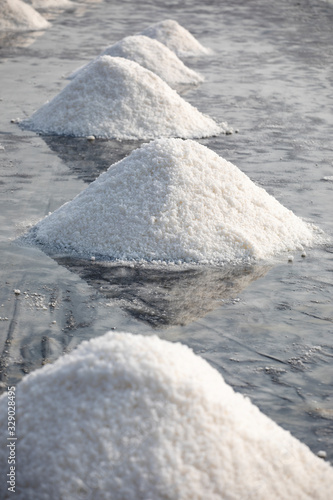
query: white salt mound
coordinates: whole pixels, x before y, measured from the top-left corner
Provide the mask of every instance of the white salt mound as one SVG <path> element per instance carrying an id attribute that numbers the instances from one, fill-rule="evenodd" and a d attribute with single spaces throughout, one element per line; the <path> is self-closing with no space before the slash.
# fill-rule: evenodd
<path id="1" fill-rule="evenodd" d="M 248 399 L 235 392 L 211 366 L 185 346 L 164 341 L 155 336 L 145 336 L 110 332 L 103 336 L 81 344 L 77 350 L 26 376 L 17 387 L 16 394 L 19 429 L 18 451 L 20 459 L 15 498 L 19 500 L 58 500 L 62 498 L 94 500 L 129 500 L 148 499 L 219 500 L 224 499 L 247 500 L 328 500 L 332 495 L 333 469 L 300 442 L 259 411 Z M 7 394 L 0 397 L 1 433 L 0 459 L 3 463 L 3 474 L 7 469 Z M 4 479 L 0 483 L 0 492 L 5 493 L 6 483 Z"/>
<path id="2" fill-rule="evenodd" d="M 38 242 L 69 252 L 73 250 L 86 255 L 103 255 L 122 260 L 144 259 L 148 261 L 157 260 L 170 262 L 225 263 L 252 258 L 265 259 L 279 252 L 300 249 L 317 241 L 313 228 L 304 222 L 283 206 L 263 189 L 257 186 L 234 165 L 207 148 L 194 141 L 177 139 L 160 139 L 144 145 L 119 162 L 112 166 L 75 198 L 38 223 L 33 230 Z"/>
<path id="3" fill-rule="evenodd" d="M 34 31 L 43 30 L 49 27 L 49 22 L 43 17 L 31 6 L 20 0 L 1 0 L 0 5 L 0 31 Z"/>
<path id="4" fill-rule="evenodd" d="M 222 132 L 222 128 L 209 117 L 204 115 L 184 100 L 158 76 L 133 61 L 118 57 L 104 55 L 95 60 L 88 69 L 73 80 L 55 97 L 39 109 L 28 119 L 21 122 L 23 127 L 44 134 L 68 135 L 80 137 L 93 136 L 100 138 L 133 139 L 147 139 L 165 136 L 170 137 L 196 138 L 216 135 Z"/>
<path id="5" fill-rule="evenodd" d="M 40 9 L 45 10 L 49 9 L 60 8 L 73 7 L 74 3 L 70 0 L 26 0 L 24 1 L 30 4 L 36 9 Z"/>
<path id="6" fill-rule="evenodd" d="M 164 45 L 156 40 L 140 35 L 127 37 L 113 45 L 106 48 L 101 55 L 108 55 L 114 57 L 120 57 L 134 61 L 156 74 L 172 87 L 178 84 L 196 84 L 202 82 L 203 78 L 197 73 L 184 65 L 184 63 L 170 50 Z M 91 63 L 77 70 L 68 77 L 72 79 L 87 69 L 92 63 Z"/>
<path id="7" fill-rule="evenodd" d="M 171 19 L 162 21 L 151 26 L 139 33 L 140 34 L 157 40 L 165 45 L 180 57 L 195 56 L 200 56 L 210 54 L 211 50 L 204 47 L 195 39 L 191 33 L 180 25 L 177 21 Z"/>
<path id="8" fill-rule="evenodd" d="M 72 8 L 76 5 L 70 0 L 26 0 L 24 1 L 30 4 L 36 9 L 44 10 L 53 9 L 65 9 Z"/>

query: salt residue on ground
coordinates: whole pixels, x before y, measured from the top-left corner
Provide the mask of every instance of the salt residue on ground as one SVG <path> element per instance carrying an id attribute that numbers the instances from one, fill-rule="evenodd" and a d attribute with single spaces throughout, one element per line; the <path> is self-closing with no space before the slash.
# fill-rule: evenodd
<path id="1" fill-rule="evenodd" d="M 43 17 L 31 6 L 20 0 L 1 0 L 0 5 L 0 31 L 34 31 L 43 30 L 49 27 L 49 22 Z"/>
<path id="2" fill-rule="evenodd" d="M 145 68 L 153 72 L 159 76 L 172 87 L 178 84 L 197 84 L 203 81 L 203 77 L 189 68 L 170 50 L 163 44 L 156 40 L 141 35 L 127 37 L 113 45 L 106 48 L 101 55 L 108 55 L 114 57 L 122 57 L 136 62 Z M 87 69 L 92 63 L 91 63 L 77 70 L 70 75 L 70 80 Z"/>
<path id="3" fill-rule="evenodd" d="M 265 259 L 284 251 L 292 251 L 314 243 L 316 238 L 313 229 L 253 182 L 235 166 L 204 146 L 194 141 L 177 139 L 160 139 L 144 145 L 119 162 L 112 166 L 75 198 L 42 220 L 32 230 L 38 242 L 67 252 L 76 251 L 82 254 L 93 255 L 99 254 L 122 260 L 136 260 L 205 263 L 228 263 L 256 258 Z"/>
<path id="4" fill-rule="evenodd" d="M 122 58 L 104 55 L 96 59 L 87 70 L 72 80 L 58 95 L 35 112 L 31 117 L 21 123 L 23 127 L 40 133 L 82 137 L 92 135 L 99 138 L 134 139 L 145 139 L 165 137 L 200 138 L 219 134 L 224 130 L 209 117 L 201 113 L 182 98 L 157 75 L 132 61 Z"/>
<path id="5" fill-rule="evenodd" d="M 210 54 L 211 50 L 204 47 L 195 39 L 191 33 L 180 25 L 177 21 L 168 19 L 155 24 L 145 29 L 141 32 L 139 34 L 158 40 L 174 52 L 180 57 L 195 56 L 200 56 Z"/>
<path id="6" fill-rule="evenodd" d="M 223 499 L 328 500 L 332 492 L 333 469 L 300 442 L 259 411 L 250 401 L 227 385 L 220 374 L 186 346 L 165 341 L 155 337 L 110 332 L 103 336 L 81 344 L 77 350 L 30 374 L 21 381 L 16 390 L 18 433 L 17 449 L 18 465 L 16 499 L 57 500 L 61 498 L 94 500 L 147 499 L 219 500 Z M 6 393 L 0 399 L 0 455 L 2 478 L 0 490 L 4 496 L 7 488 L 5 474 L 8 469 L 7 424 L 8 401 Z"/>

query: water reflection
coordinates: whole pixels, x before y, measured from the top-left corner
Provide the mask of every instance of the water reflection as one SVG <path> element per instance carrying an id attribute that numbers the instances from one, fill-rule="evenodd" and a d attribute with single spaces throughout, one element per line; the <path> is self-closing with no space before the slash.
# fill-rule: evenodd
<path id="1" fill-rule="evenodd" d="M 85 182 L 89 183 L 93 181 L 103 172 L 113 164 L 128 155 L 135 149 L 139 147 L 144 141 L 122 141 L 106 139 L 98 139 L 91 141 L 86 138 L 81 138 L 58 136 L 43 136 L 43 139 L 51 150 L 59 156 L 60 158 L 77 177 Z"/>
<path id="2" fill-rule="evenodd" d="M 43 31 L 15 32 L 16 31 L 0 32 L 0 50 L 14 48 L 22 48 L 30 46 L 36 39 L 45 33 L 45 30 Z"/>
<path id="3" fill-rule="evenodd" d="M 192 268 L 178 269 L 137 265 L 133 267 L 123 266 L 108 262 L 89 261 L 65 257 L 55 257 L 56 261 L 78 275 L 102 294 L 113 304 L 122 308 L 136 318 L 147 323 L 156 328 L 188 324 L 204 316 L 209 312 L 221 306 L 222 302 L 236 296 L 253 281 L 265 275 L 271 267 L 267 265 L 224 267 L 197 266 Z"/>

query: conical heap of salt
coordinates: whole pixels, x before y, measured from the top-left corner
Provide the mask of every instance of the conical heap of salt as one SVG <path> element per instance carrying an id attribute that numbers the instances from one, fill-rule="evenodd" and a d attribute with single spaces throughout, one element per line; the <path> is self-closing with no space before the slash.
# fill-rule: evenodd
<path id="1" fill-rule="evenodd" d="M 89 68 L 70 82 L 58 95 L 39 109 L 28 119 L 21 122 L 23 127 L 40 133 L 75 136 L 79 137 L 93 135 L 100 138 L 133 139 L 147 139 L 165 136 L 191 138 L 207 137 L 221 133 L 222 129 L 210 118 L 201 113 L 183 99 L 162 80 L 158 76 L 134 62 L 126 59 L 105 55 L 95 60 Z"/>
<path id="2" fill-rule="evenodd" d="M 145 336 L 110 332 L 103 336 L 81 344 L 75 351 L 25 377 L 16 388 L 18 432 L 19 471 L 17 475 L 15 499 L 57 500 L 61 498 L 99 500 L 176 499 L 309 500 L 327 500 L 332 497 L 333 469 L 310 451 L 307 447 L 263 414 L 248 399 L 235 392 L 215 369 L 185 346 L 164 341 L 155 336 Z M 0 459 L 6 467 L 9 452 L 7 436 L 8 394 L 0 397 Z M 5 493 L 8 485 L 4 479 L 0 484 L 0 492 Z"/>
<path id="3" fill-rule="evenodd" d="M 202 82 L 203 78 L 197 73 L 189 68 L 170 50 L 164 45 L 158 41 L 141 35 L 130 36 L 105 49 L 101 55 L 108 55 L 114 57 L 122 57 L 136 62 L 145 68 L 156 74 L 172 87 L 181 84 L 196 84 Z M 91 63 L 77 70 L 68 77 L 72 79 L 87 69 L 92 64 Z"/>
<path id="4" fill-rule="evenodd" d="M 20 0 L 1 0 L 0 5 L 0 31 L 34 31 L 43 30 L 49 27 L 49 22 L 43 17 L 31 6 Z"/>
<path id="5" fill-rule="evenodd" d="M 38 241 L 49 246 L 90 255 L 99 254 L 122 260 L 135 259 L 208 263 L 232 262 L 252 258 L 265 259 L 281 251 L 292 250 L 315 243 L 315 236 L 312 228 L 283 206 L 263 189 L 257 186 L 235 166 L 195 141 L 176 139 L 160 139 L 144 145 L 110 168 L 75 198 L 38 223 L 33 231 Z"/>
<path id="6" fill-rule="evenodd" d="M 208 55 L 211 51 L 200 44 L 189 31 L 184 28 L 175 20 L 165 20 L 148 27 L 138 34 L 155 39 L 167 46 L 171 50 L 176 53 L 180 57 Z"/>
<path id="7" fill-rule="evenodd" d="M 75 3 L 74 3 L 70 0 L 24 0 L 31 5 L 36 9 L 38 9 L 42 11 L 50 9 L 66 9 L 71 8 L 71 9 L 75 7 Z"/>

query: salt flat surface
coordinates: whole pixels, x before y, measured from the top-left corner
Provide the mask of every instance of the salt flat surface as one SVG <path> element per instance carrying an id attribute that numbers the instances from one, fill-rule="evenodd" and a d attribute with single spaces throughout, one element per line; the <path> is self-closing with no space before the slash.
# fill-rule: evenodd
<path id="1" fill-rule="evenodd" d="M 57 500 L 65 495 L 73 499 L 118 499 L 135 500 L 139 498 L 166 499 L 236 499 L 327 500 L 332 492 L 333 469 L 316 456 L 305 446 L 263 414 L 250 401 L 227 385 L 219 373 L 186 346 L 161 340 L 156 336 L 146 336 L 110 332 L 103 336 L 82 344 L 72 353 L 26 377 L 17 388 L 19 430 L 20 474 L 16 495 L 18 499 Z M 0 454 L 2 469 L 6 458 L 7 396 L 3 395 L 0 400 L 1 443 Z M 1 481 L 0 492 L 5 493 L 6 483 Z M 44 411 L 35 411 L 38 406 Z"/>
<path id="2" fill-rule="evenodd" d="M 181 84 L 197 84 L 203 81 L 203 77 L 196 72 L 187 67 L 176 55 L 163 44 L 157 40 L 140 35 L 126 37 L 103 51 L 101 55 L 108 55 L 114 57 L 120 57 L 135 61 L 142 66 L 156 74 L 172 87 Z M 69 78 L 71 79 L 87 69 L 92 63 L 88 64 L 72 73 Z"/>
<path id="3" fill-rule="evenodd" d="M 0 30 L 3 31 L 11 30 L 16 31 L 26 31 L 43 30 L 49 27 L 49 22 L 45 19 L 31 6 L 20 0 L 2 0 L 0 6 Z"/>
<path id="4" fill-rule="evenodd" d="M 55 97 L 39 109 L 28 119 L 22 122 L 22 127 L 44 134 L 54 134 L 81 137 L 92 135 L 99 138 L 136 139 L 146 139 L 167 136 L 190 138 L 206 137 L 219 134 L 224 130 L 207 116 L 201 113 L 182 98 L 155 74 L 132 61 L 122 58 L 105 55 L 95 60 L 87 70 L 73 80 Z"/>
<path id="5" fill-rule="evenodd" d="M 75 251 L 88 256 L 97 254 L 121 260 L 135 260 L 206 263 L 230 263 L 254 258 L 265 259 L 283 251 L 302 250 L 304 245 L 311 245 L 320 240 L 320 235 L 316 236 L 315 229 L 297 217 L 261 188 L 257 186 L 235 166 L 204 146 L 194 141 L 177 139 L 161 139 L 147 144 L 132 152 L 130 156 L 112 166 L 77 197 L 40 222 L 33 230 L 34 237 L 42 244 L 68 252 Z"/>
<path id="6" fill-rule="evenodd" d="M 156 39 L 167 46 L 171 50 L 175 52 L 180 57 L 197 56 L 201 56 L 209 54 L 210 50 L 202 46 L 199 41 L 194 38 L 193 35 L 176 21 L 171 19 L 168 19 L 157 23 L 143 30 L 140 34 Z"/>

